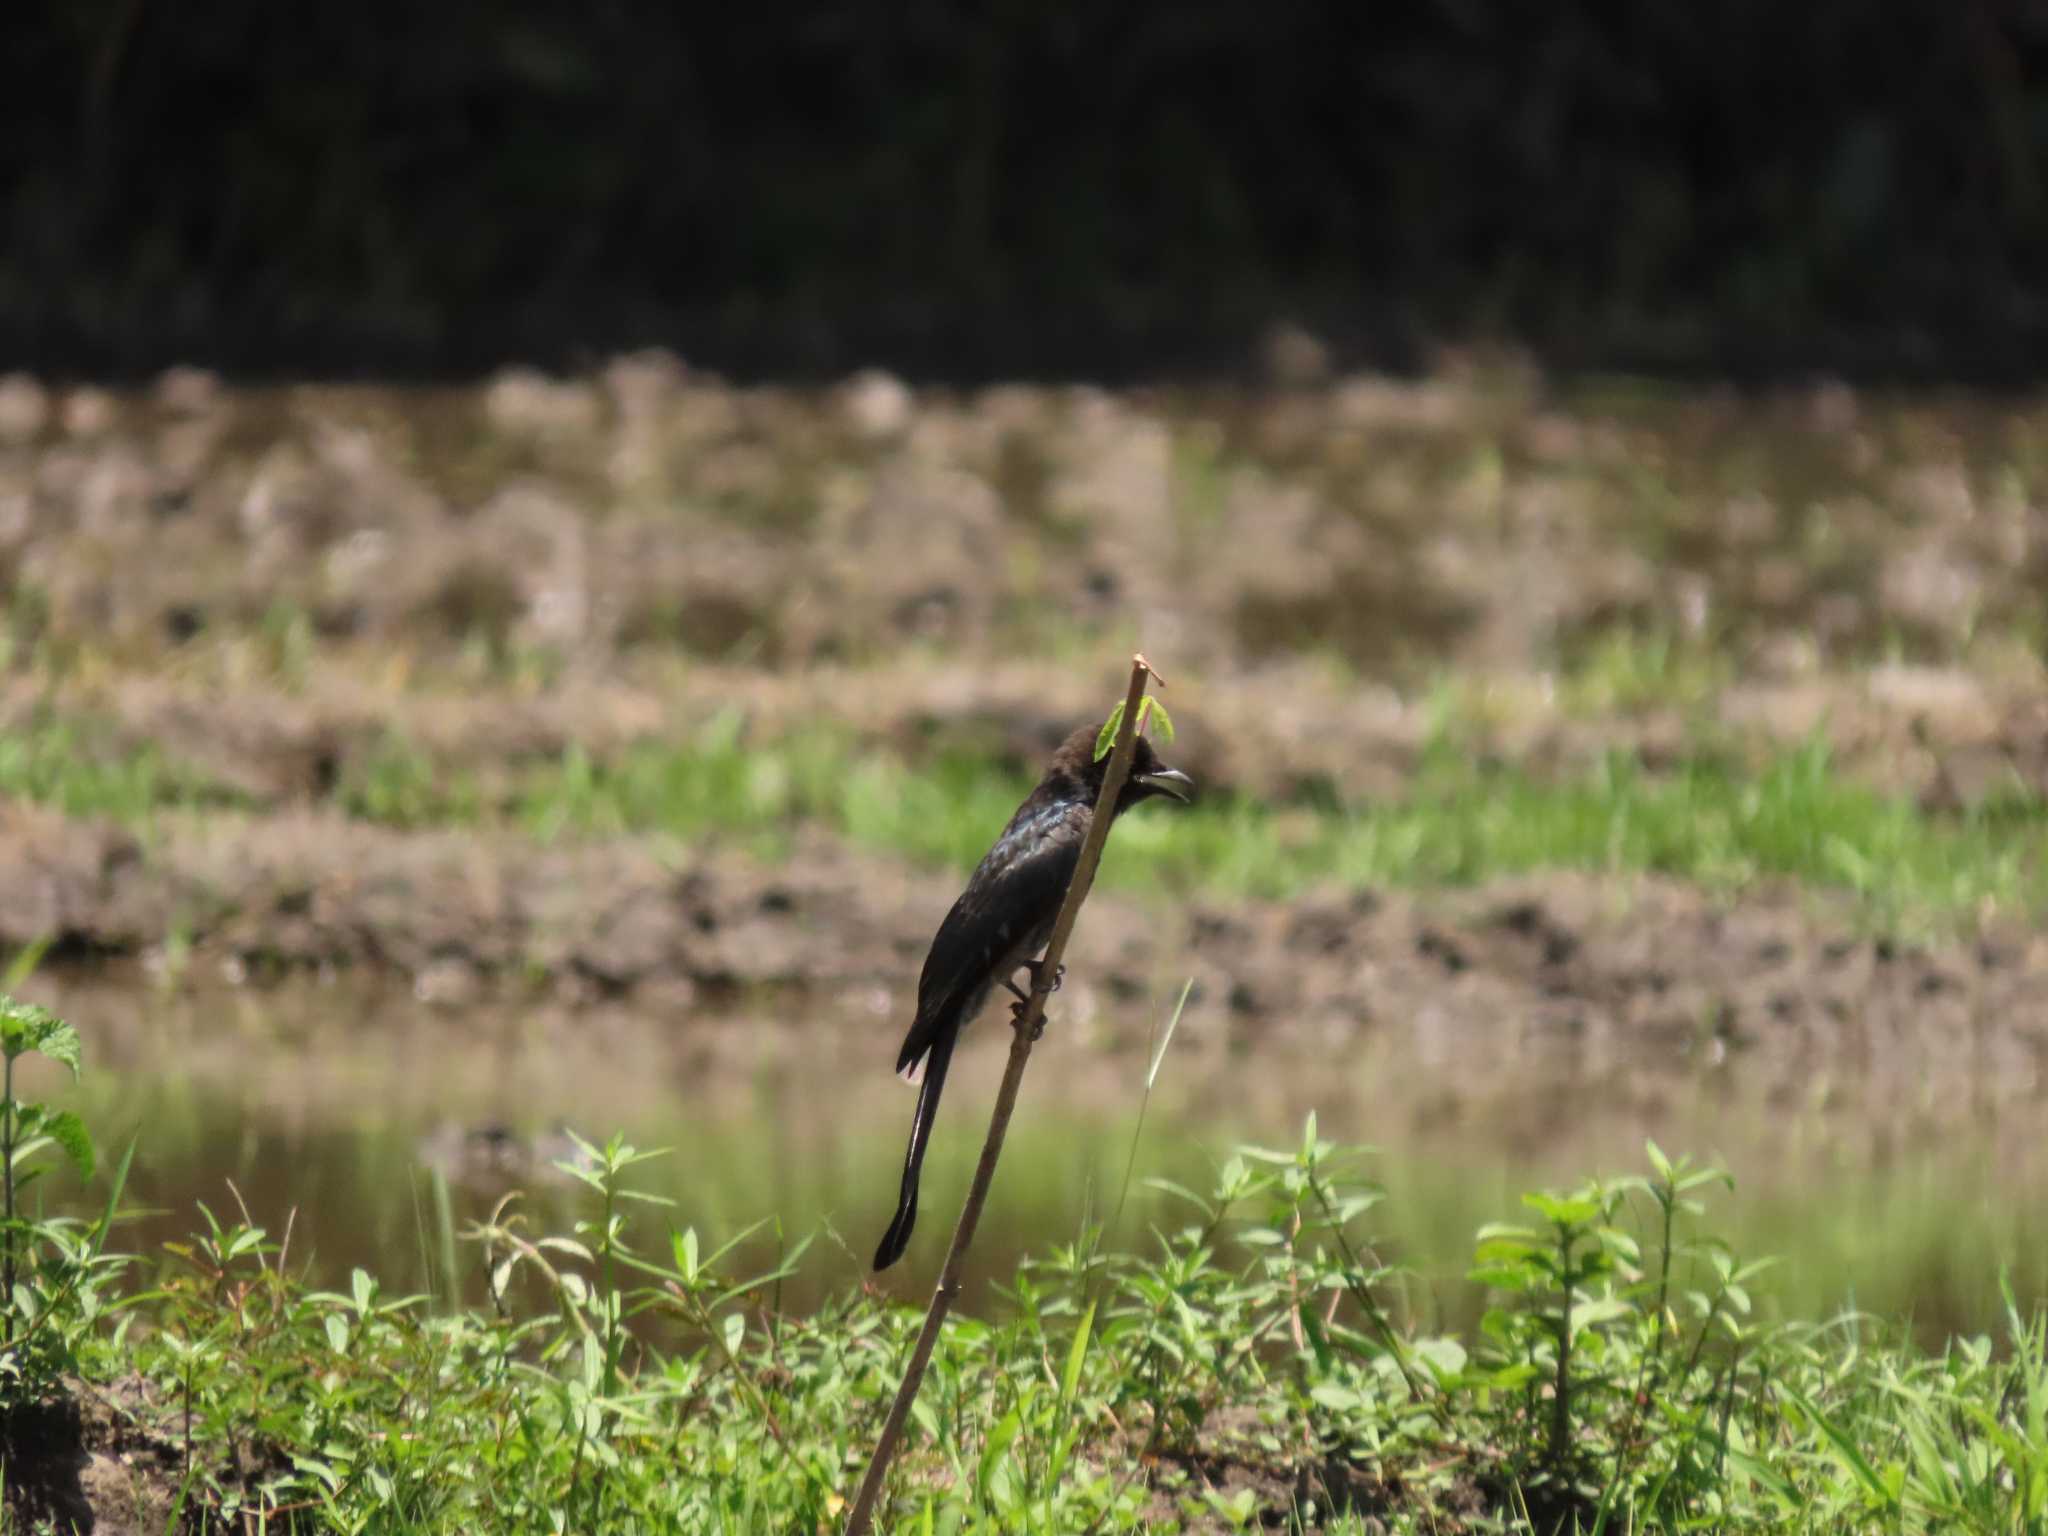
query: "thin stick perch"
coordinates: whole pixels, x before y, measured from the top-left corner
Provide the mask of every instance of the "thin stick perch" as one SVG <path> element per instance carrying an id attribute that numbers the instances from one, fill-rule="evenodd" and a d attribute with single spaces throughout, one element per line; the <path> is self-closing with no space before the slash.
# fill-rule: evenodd
<path id="1" fill-rule="evenodd" d="M 844 1536 L 867 1536 L 885 1479 L 947 1313 L 959 1293 L 962 1269 L 992 1183 L 1028 1059 L 1081 907 L 1088 894 L 1113 821 L 1113 812 L 1134 756 L 1140 706 L 1153 673 L 1143 655 L 1135 655 L 1122 714 L 1089 831 L 1025 1005 L 1014 1021 L 1011 1049 L 976 1170 L 918 1338 L 844 1527 Z"/>

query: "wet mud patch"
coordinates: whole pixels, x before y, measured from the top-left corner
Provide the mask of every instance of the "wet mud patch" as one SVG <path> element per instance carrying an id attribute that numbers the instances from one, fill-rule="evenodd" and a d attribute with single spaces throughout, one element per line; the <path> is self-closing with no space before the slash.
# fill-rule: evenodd
<path id="1" fill-rule="evenodd" d="M 1670 878 L 1545 874 L 1446 893 L 1329 889 L 1289 901 L 1145 900 L 1098 892 L 1080 929 L 1062 1012 L 1081 1038 L 1117 1054 L 1144 1048 L 1131 999 L 1169 995 L 1191 977 L 1194 1001 L 1178 1048 L 1227 1055 L 1272 1043 L 1337 1057 L 1376 1052 L 1484 1082 L 1602 1082 L 1625 1094 L 1738 1066 L 1789 1109 L 1841 1075 L 1942 1114 L 1969 1115 L 1991 1097 L 2036 1097 L 2048 1051 L 2048 940 L 2022 929 L 1912 942 L 1873 931 L 1849 903 L 1770 883 L 1724 898 Z M 17 805 L 0 811 L 0 861 L 19 875 L 0 886 L 0 946 L 52 941 L 48 964 L 91 967 L 128 959 L 195 985 L 255 984 L 344 970 L 398 981 L 446 1009 L 543 994 L 568 1005 L 655 998 L 672 1007 L 776 990 L 795 994 L 880 989 L 906 999 L 933 929 L 958 880 L 859 853 L 824 837 L 800 837 L 788 861 L 770 867 L 737 852 L 696 853 L 625 838 L 542 845 L 509 838 L 390 830 L 317 814 L 165 820 L 149 839 Z"/>

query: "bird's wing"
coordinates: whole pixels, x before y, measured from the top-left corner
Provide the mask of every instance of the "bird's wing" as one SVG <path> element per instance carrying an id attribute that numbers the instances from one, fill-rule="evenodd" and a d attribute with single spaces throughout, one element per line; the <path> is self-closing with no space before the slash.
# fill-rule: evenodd
<path id="1" fill-rule="evenodd" d="M 899 1056 L 898 1071 L 909 1069 L 925 1055 L 940 1027 L 951 1020 L 957 1028 L 958 1015 L 998 980 L 1006 959 L 1014 969 L 1044 940 L 1075 868 L 1086 827 L 1088 807 L 1059 804 L 1021 809 L 978 867 L 937 931 L 920 978 L 918 1015 Z"/>

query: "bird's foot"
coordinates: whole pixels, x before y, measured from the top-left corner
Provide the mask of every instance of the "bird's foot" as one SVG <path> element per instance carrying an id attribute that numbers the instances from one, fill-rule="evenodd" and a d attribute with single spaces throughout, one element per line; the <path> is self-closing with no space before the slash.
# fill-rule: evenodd
<path id="1" fill-rule="evenodd" d="M 1042 978 L 1045 963 L 1042 958 L 1024 962 L 1022 968 L 1028 970 L 1031 974 L 1034 989 L 1038 986 Z M 1066 968 L 1063 963 L 1055 968 L 1051 985 L 1046 989 L 1048 994 L 1058 992 L 1063 983 Z"/>
<path id="2" fill-rule="evenodd" d="M 1012 1006 L 1013 1026 L 1021 1026 L 1030 1002 L 1044 975 L 1044 960 L 1038 959 L 1021 962 L 1018 968 L 1029 971 L 1032 979 L 1032 992 L 1019 988 L 1011 976 L 1004 977 L 1003 983 L 1018 999 Z M 1050 987 L 1046 989 L 1047 994 L 1058 991 L 1063 981 L 1066 966 L 1062 964 L 1054 970 Z M 1042 1010 L 1030 1037 L 1035 1042 L 1043 1035 L 1045 1020 Z"/>
<path id="3" fill-rule="evenodd" d="M 1025 1013 L 1029 1007 L 1029 998 L 1020 994 L 1020 1000 L 1012 1004 L 1013 1027 L 1022 1027 Z M 1042 1038 L 1046 1021 L 1042 1010 L 1031 1031 L 1031 1038 L 1034 1043 Z"/>
<path id="4" fill-rule="evenodd" d="M 1044 960 L 1030 960 L 1021 963 L 1017 968 L 1031 972 L 1033 989 L 1037 987 L 1043 973 Z M 1029 1000 L 1030 992 L 1018 986 L 1012 976 L 1004 976 L 1002 984 L 1011 992 L 1021 1005 Z M 1047 990 L 1048 995 L 1058 991 L 1062 985 L 1066 967 L 1062 964 L 1055 970 L 1052 984 Z"/>

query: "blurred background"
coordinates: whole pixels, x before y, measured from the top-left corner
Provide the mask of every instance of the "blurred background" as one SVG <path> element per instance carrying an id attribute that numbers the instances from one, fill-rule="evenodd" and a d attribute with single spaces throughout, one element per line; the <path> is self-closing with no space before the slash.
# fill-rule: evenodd
<path id="1" fill-rule="evenodd" d="M 2037 377 L 2048 325 L 2048 14 L 2023 4 L 1221 6 L 831 9 L 495 5 L 183 8 L 110 0 L 16 17 L 0 75 L 10 105 L 0 317 L 0 945 L 12 991 L 61 1009 L 88 1041 L 80 1103 L 105 1141 L 139 1130 L 140 1240 L 177 1235 L 233 1188 L 323 1273 L 372 1258 L 397 1285 L 443 1261 L 425 1232 L 518 1186 L 554 1200 L 569 1129 L 673 1146 L 653 1177 L 693 1221 L 827 1231 L 794 1302 L 855 1282 L 889 1209 L 911 1102 L 889 1075 L 929 934 L 1055 741 L 1114 702 L 1134 646 L 1158 662 L 1198 807 L 1150 806 L 1121 826 L 1040 1053 L 984 1238 L 990 1273 L 1119 1209 L 1127 1166 L 1200 1184 L 1237 1138 L 1291 1145 L 1312 1108 L 1326 1137 L 1377 1144 L 1385 1247 L 1411 1263 L 1417 1317 L 1466 1319 L 1469 1234 L 1530 1185 L 1640 1169 L 1645 1138 L 1729 1168 L 1722 1229 L 1787 1257 L 1772 1306 L 1880 1306 L 1937 1334 L 1995 1318 L 2001 1269 L 2027 1297 L 2048 1284 L 2039 1126 L 2048 1035 L 2048 404 Z M 987 1023 L 948 1097 L 925 1208 L 960 1192 L 1005 1039 Z M 1137 1189 L 1111 1240 L 1138 1244 L 1169 1204 Z M 915 1292 L 947 1225 L 931 1220 L 899 1281 Z"/>
<path id="2" fill-rule="evenodd" d="M 751 377 L 827 377 L 875 364 L 956 379 L 1046 375 L 1149 379 L 1164 369 L 1233 369 L 1276 318 L 1306 326 L 1349 360 L 1415 365 L 1443 338 L 1505 337 L 1562 364 L 1753 374 L 1816 369 L 1933 378 L 2030 378 L 2047 327 L 2048 189 L 2042 178 L 2044 15 L 2023 0 L 1871 7 L 1853 0 L 1520 7 L 1192 3 L 1130 13 L 1093 6 L 748 6 L 717 13 L 621 4 L 382 4 L 292 12 L 236 0 L 195 13 L 148 0 L 36 7 L 17 21 L 0 77 L 11 105 L 0 345 L 37 369 L 135 375 L 178 363 L 295 374 L 458 375 L 507 361 L 564 366 L 651 344 Z"/>

